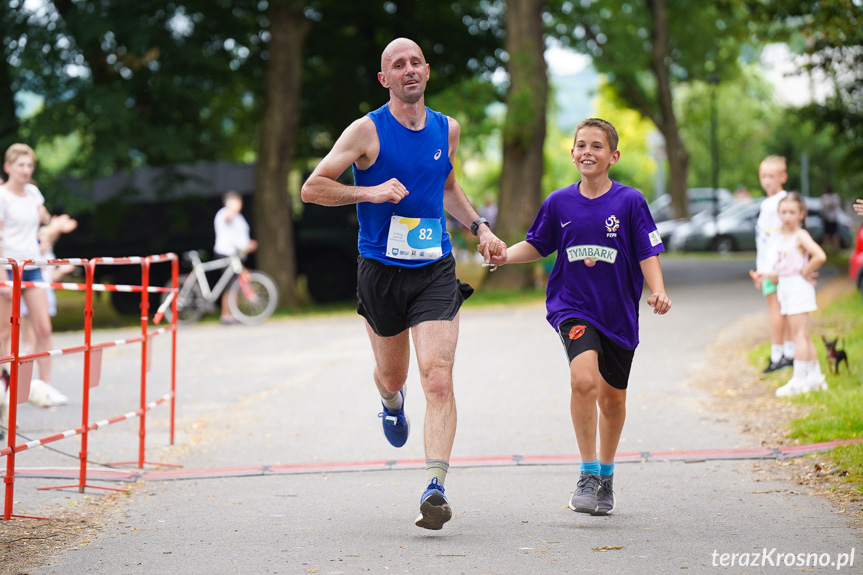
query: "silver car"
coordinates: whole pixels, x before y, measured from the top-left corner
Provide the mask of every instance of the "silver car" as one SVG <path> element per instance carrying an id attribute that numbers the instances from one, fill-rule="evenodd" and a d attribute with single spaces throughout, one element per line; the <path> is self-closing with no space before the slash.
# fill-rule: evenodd
<path id="1" fill-rule="evenodd" d="M 714 198 L 718 206 L 719 211 L 729 206 L 733 201 L 733 195 L 729 190 L 722 188 L 717 188 L 714 195 L 713 188 L 687 188 L 688 207 L 690 215 L 694 216 L 702 212 L 711 212 L 714 205 Z M 663 243 L 667 245 L 673 231 L 690 220 L 684 219 L 673 219 L 670 194 L 664 193 L 655 198 L 648 206 Z"/>
<path id="2" fill-rule="evenodd" d="M 712 251 L 721 253 L 755 250 L 755 229 L 763 197 L 738 201 L 722 211 L 714 219 L 709 212 L 698 214 L 686 223 L 680 225 L 671 233 L 667 246 L 672 251 Z M 816 241 L 821 241 L 824 228 L 820 214 L 821 198 L 806 197 L 807 213 L 805 224 L 807 229 Z M 850 216 L 840 211 L 838 226 L 841 246 L 845 248 L 849 247 L 853 239 Z"/>

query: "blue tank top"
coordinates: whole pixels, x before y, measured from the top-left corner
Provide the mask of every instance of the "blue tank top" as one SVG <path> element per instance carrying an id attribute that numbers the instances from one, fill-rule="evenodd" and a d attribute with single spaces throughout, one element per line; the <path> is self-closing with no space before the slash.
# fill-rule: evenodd
<path id="1" fill-rule="evenodd" d="M 426 126 L 418 131 L 409 130 L 395 119 L 386 104 L 368 115 L 375 123 L 380 144 L 379 154 L 374 164 L 364 171 L 353 166 L 354 181 L 357 186 L 374 186 L 394 178 L 398 179 L 410 193 L 397 204 L 387 203 L 378 204 L 363 202 L 357 204 L 357 213 L 360 227 L 358 245 L 360 255 L 386 264 L 407 267 L 420 267 L 440 260 L 413 260 L 392 258 L 387 255 L 387 241 L 392 216 L 408 218 L 434 218 L 440 222 L 442 258 L 448 256 L 452 248 L 446 225 L 443 203 L 444 184 L 452 169 L 448 152 L 449 123 L 447 117 L 426 107 Z"/>

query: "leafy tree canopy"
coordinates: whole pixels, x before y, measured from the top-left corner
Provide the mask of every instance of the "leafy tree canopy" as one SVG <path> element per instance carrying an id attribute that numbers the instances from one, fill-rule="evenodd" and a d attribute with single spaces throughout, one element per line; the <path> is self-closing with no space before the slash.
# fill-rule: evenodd
<path id="1" fill-rule="evenodd" d="M 26 90 L 45 98 L 42 110 L 19 127 L 13 115 L 0 108 L 0 136 L 38 143 L 73 133 L 80 134 L 80 149 L 66 173 L 91 178 L 131 167 L 211 160 L 248 160 L 254 157 L 262 107 L 263 78 L 269 35 L 265 0 L 185 0 L 169 3 L 158 0 L 53 0 L 35 12 L 26 10 L 22 0 L 10 0 L 8 8 L 2 8 L 4 64 L 0 69 L 12 94 Z M 500 17 L 481 0 L 441 3 L 401 0 L 366 2 L 315 0 L 308 2 L 304 13 L 313 25 L 306 46 L 298 156 L 321 155 L 349 122 L 386 101 L 387 94 L 376 79 L 382 48 L 396 36 L 409 36 L 421 45 L 432 68 L 429 96 L 470 78 L 488 76 L 502 58 Z M 497 95 L 479 84 L 471 94 L 475 102 L 492 101 Z"/>
<path id="2" fill-rule="evenodd" d="M 812 103 L 799 110 L 800 117 L 821 126 L 831 125 L 838 142 L 847 145 L 840 163 L 838 175 L 847 176 L 863 172 L 863 3 L 859 0 L 747 0 L 746 5 L 752 22 L 758 25 L 754 30 L 754 37 L 765 42 L 784 42 L 801 55 L 804 69 L 821 71 L 833 84 L 834 94 L 824 104 Z"/>

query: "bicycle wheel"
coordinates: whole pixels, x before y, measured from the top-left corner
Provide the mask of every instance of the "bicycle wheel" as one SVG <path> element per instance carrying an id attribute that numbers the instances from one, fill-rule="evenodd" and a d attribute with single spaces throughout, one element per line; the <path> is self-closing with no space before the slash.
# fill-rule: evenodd
<path id="1" fill-rule="evenodd" d="M 243 324 L 249 325 L 259 323 L 271 316 L 277 307 L 278 293 L 274 281 L 267 275 L 258 271 L 249 271 L 245 278 L 238 276 L 228 289 L 227 295 L 229 308 L 233 317 Z"/>
<path id="2" fill-rule="evenodd" d="M 179 290 L 177 296 L 177 319 L 179 323 L 191 323 L 197 321 L 204 313 L 206 309 L 206 303 L 197 280 L 188 281 L 189 275 L 184 273 L 178 278 Z M 169 321 L 172 321 L 172 306 L 169 306 L 165 311 L 164 317 Z M 166 292 L 163 293 L 162 302 L 170 295 Z M 170 280 L 165 287 L 170 289 L 172 286 Z"/>

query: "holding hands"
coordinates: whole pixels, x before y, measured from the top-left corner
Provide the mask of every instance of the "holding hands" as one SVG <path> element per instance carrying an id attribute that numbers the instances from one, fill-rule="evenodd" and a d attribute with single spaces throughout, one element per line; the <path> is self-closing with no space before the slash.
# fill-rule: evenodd
<path id="1" fill-rule="evenodd" d="M 484 229 L 488 230 L 480 234 L 480 242 L 477 247 L 477 251 L 482 254 L 485 262 L 494 267 L 490 270 L 493 271 L 499 266 L 507 263 L 507 248 L 506 243 L 499 239 L 487 228 Z"/>

